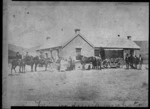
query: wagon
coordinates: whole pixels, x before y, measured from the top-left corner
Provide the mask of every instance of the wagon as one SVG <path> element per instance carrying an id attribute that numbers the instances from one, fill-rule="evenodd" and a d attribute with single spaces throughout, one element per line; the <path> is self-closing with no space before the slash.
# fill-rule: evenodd
<path id="1" fill-rule="evenodd" d="M 113 58 L 109 59 L 106 59 L 102 61 L 102 67 L 105 68 L 109 68 L 107 67 L 114 68 L 120 68 L 120 58 Z"/>

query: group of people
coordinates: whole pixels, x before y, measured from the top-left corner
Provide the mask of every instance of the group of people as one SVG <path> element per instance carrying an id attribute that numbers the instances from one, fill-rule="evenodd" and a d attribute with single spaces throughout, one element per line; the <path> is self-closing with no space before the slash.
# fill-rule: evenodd
<path id="1" fill-rule="evenodd" d="M 129 68 L 133 69 L 137 69 L 141 70 L 143 62 L 143 59 L 140 54 L 139 56 L 135 55 L 134 56 L 131 54 L 126 54 L 125 60 L 126 64 L 126 69 L 130 69 Z M 62 65 L 66 62 L 65 61 L 69 63 L 69 68 L 68 66 L 69 70 L 71 70 L 75 69 L 75 65 L 74 62 L 70 56 L 68 60 L 62 59 L 61 60 L 61 61 L 60 65 L 64 66 Z M 22 59 L 23 57 L 18 51 L 16 54 L 16 59 Z M 27 51 L 25 57 L 28 57 L 29 55 Z M 42 60 L 43 56 L 42 55 L 39 56 Z M 48 57 L 48 54 L 46 54 L 46 57 Z"/>
<path id="2" fill-rule="evenodd" d="M 23 55 L 18 52 L 16 54 L 16 59 L 22 59 L 23 57 Z M 41 54 L 39 55 L 40 59 L 46 58 Z M 29 53 L 27 51 L 25 56 L 24 54 L 25 57 L 29 57 Z M 48 55 L 46 52 L 46 55 L 45 53 L 47 59 Z"/>
<path id="3" fill-rule="evenodd" d="M 135 55 L 134 57 L 132 54 L 128 55 L 130 54 L 126 54 L 125 60 L 126 64 L 126 69 L 130 69 L 129 68 L 133 69 L 137 69 L 141 70 L 143 62 L 143 59 L 140 54 L 139 57 Z"/>
<path id="4" fill-rule="evenodd" d="M 16 58 L 18 59 L 22 58 L 23 55 L 18 52 L 16 54 Z M 28 52 L 27 51 L 25 56 L 29 56 Z"/>
<path id="5" fill-rule="evenodd" d="M 70 56 L 68 60 L 63 58 L 61 58 L 59 63 L 58 70 L 63 71 L 70 70 L 74 70 L 75 68 L 75 64 L 74 59 L 73 61 L 71 57 Z"/>

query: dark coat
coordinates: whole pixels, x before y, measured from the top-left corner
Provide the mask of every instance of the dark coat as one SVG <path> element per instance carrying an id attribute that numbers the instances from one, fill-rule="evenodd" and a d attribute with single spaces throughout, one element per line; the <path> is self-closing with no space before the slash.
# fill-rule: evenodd
<path id="1" fill-rule="evenodd" d="M 129 63 L 129 59 L 131 58 L 127 57 L 126 56 L 125 60 L 127 64 Z"/>
<path id="2" fill-rule="evenodd" d="M 139 57 L 139 64 L 142 64 L 143 62 L 143 58 L 141 57 Z"/>
<path id="3" fill-rule="evenodd" d="M 138 64 L 139 63 L 139 59 L 140 58 L 136 57 L 133 59 L 135 60 L 135 64 Z"/>
<path id="4" fill-rule="evenodd" d="M 131 56 L 129 58 L 129 63 L 133 64 L 134 60 L 134 58 L 135 57 Z"/>
<path id="5" fill-rule="evenodd" d="M 16 57 L 16 59 L 22 59 L 22 55 L 21 54 L 17 54 Z"/>

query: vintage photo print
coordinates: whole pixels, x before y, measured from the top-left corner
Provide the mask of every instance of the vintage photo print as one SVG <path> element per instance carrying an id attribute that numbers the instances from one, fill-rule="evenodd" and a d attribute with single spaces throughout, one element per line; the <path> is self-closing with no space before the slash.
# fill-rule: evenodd
<path id="1" fill-rule="evenodd" d="M 88 106 L 97 107 L 95 106 L 104 107 L 148 107 L 148 92 L 149 78 L 148 74 L 149 70 L 148 64 L 149 54 L 149 3 L 145 2 L 62 2 L 42 1 L 38 2 L 34 1 L 20 1 L 4 0 L 3 7 L 3 68 L 2 81 L 3 87 L 2 92 L 2 100 L 3 108 L 10 108 L 14 106 Z"/>

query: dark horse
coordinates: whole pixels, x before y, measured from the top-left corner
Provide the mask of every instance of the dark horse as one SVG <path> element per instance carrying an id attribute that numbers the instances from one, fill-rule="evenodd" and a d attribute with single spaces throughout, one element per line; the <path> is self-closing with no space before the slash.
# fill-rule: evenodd
<path id="1" fill-rule="evenodd" d="M 11 65 L 11 73 L 12 75 L 12 70 L 14 70 L 16 74 L 16 71 L 17 70 L 15 70 L 18 65 L 19 67 L 19 72 L 23 72 L 23 63 L 24 65 L 23 59 L 19 59 L 15 58 L 17 59 L 13 59 L 11 63 L 12 67 Z M 21 69 L 22 69 L 22 70 L 21 71 Z"/>
<path id="2" fill-rule="evenodd" d="M 86 57 L 82 55 L 80 55 L 79 59 L 83 67 L 81 68 L 85 69 L 85 65 L 88 64 L 92 63 L 90 64 L 92 64 L 92 68 L 95 69 L 101 69 L 101 58 L 92 56 L 90 57 Z"/>
<path id="3" fill-rule="evenodd" d="M 37 55 L 35 58 L 34 56 L 35 67 L 35 71 L 37 71 L 37 67 L 38 65 L 42 65 L 43 66 L 44 64 L 45 68 L 45 72 L 46 71 L 49 64 L 53 63 L 51 59 L 52 58 L 44 58 L 40 59 Z"/>
<path id="4" fill-rule="evenodd" d="M 51 59 L 50 58 L 46 58 L 40 59 L 39 56 L 34 56 L 36 57 L 30 56 L 26 57 L 25 57 L 23 61 L 24 62 L 24 66 L 23 64 L 24 68 L 23 66 L 24 70 L 26 65 L 30 65 L 31 67 L 31 72 L 33 72 L 33 68 L 34 66 L 34 70 L 37 71 L 37 66 L 40 65 L 44 65 L 45 67 L 45 72 L 47 69 L 48 64 L 52 63 Z M 25 73 L 25 70 L 24 71 Z"/>
<path id="5" fill-rule="evenodd" d="M 31 66 L 31 72 L 33 72 L 33 67 L 35 63 L 34 58 L 33 56 L 25 56 L 23 59 L 23 63 L 22 64 L 23 68 L 23 72 L 25 72 L 25 66 L 27 65 Z"/>

